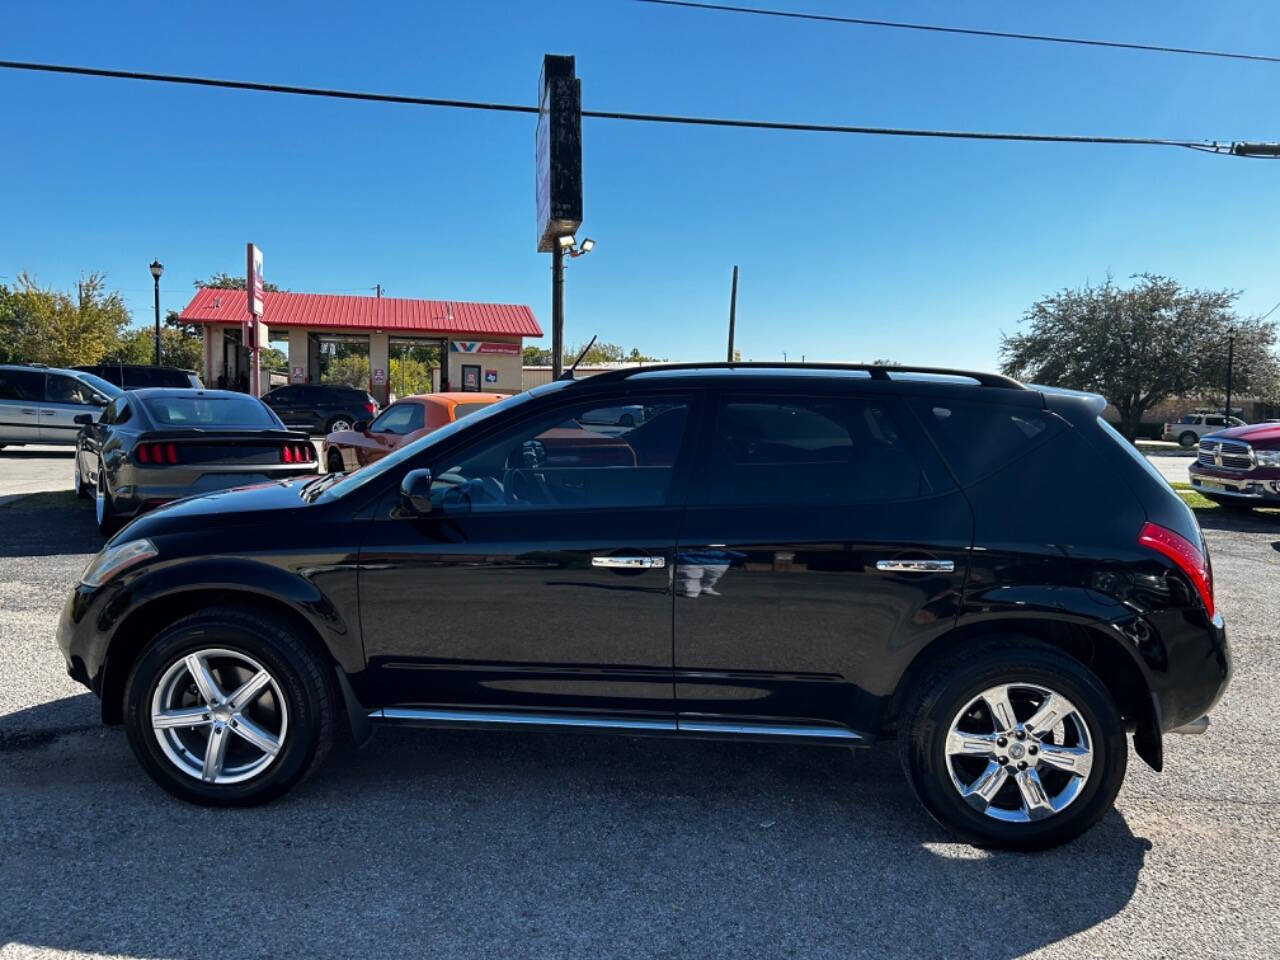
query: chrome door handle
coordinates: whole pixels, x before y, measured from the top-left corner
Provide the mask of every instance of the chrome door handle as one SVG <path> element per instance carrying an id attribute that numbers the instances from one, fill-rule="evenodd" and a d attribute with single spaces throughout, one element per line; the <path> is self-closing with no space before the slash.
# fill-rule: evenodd
<path id="1" fill-rule="evenodd" d="M 40 410 L 40 415 L 45 416 L 51 416 L 55 415 L 56 411 L 51 409 L 47 410 Z"/>
<path id="2" fill-rule="evenodd" d="M 20 413 L 27 415 L 36 415 L 37 411 L 33 408 L 20 408 Z"/>
<path id="3" fill-rule="evenodd" d="M 907 560 L 881 560 L 876 563 L 877 571 L 896 572 L 913 572 L 917 573 L 930 572 L 954 572 L 955 566 L 954 562 L 949 560 L 905 559 Z"/>
<path id="4" fill-rule="evenodd" d="M 665 568 L 665 558 L 661 557 L 635 556 L 595 556 L 591 561 L 593 567 L 621 569 L 632 569 Z"/>

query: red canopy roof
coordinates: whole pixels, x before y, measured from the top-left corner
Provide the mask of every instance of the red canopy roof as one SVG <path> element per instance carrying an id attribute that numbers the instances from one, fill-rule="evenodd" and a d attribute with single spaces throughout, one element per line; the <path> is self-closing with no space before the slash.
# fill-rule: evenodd
<path id="1" fill-rule="evenodd" d="M 521 305 L 282 292 L 266 292 L 263 321 L 269 328 L 291 327 L 380 330 L 386 333 L 410 332 L 454 336 L 518 336 L 541 337 L 543 333 L 529 306 Z M 211 324 L 240 324 L 250 319 L 244 291 L 201 288 L 180 315 L 183 322 Z"/>

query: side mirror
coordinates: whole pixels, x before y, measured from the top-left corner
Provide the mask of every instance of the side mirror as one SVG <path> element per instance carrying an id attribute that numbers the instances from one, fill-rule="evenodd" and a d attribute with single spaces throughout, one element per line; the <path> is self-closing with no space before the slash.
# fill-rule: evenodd
<path id="1" fill-rule="evenodd" d="M 400 486 L 400 502 L 402 509 L 413 515 L 422 516 L 430 514 L 432 510 L 431 497 L 432 475 L 430 469 L 415 469 L 405 473 Z"/>
<path id="2" fill-rule="evenodd" d="M 353 431 L 362 433 L 368 431 L 370 421 L 362 419 L 355 421 L 352 427 Z"/>
<path id="3" fill-rule="evenodd" d="M 74 416 L 73 421 L 76 425 L 85 426 L 93 424 L 95 421 L 95 417 L 91 414 L 79 414 Z"/>

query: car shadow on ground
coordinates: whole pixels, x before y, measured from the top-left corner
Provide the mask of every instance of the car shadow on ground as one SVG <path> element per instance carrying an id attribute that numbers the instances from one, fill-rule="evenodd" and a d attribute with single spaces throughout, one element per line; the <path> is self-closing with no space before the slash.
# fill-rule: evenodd
<path id="1" fill-rule="evenodd" d="M 71 460 L 75 453 L 75 449 L 72 445 L 63 447 L 44 447 L 38 450 L 29 450 L 18 447 L 6 447 L 0 448 L 0 461 L 7 459 L 46 459 L 53 458 Z"/>
<path id="2" fill-rule="evenodd" d="M 79 498 L 70 490 L 15 495 L 0 503 L 0 520 L 4 533 L 0 540 L 0 557 L 23 557 L 97 553 L 103 546 L 104 538 L 97 529 L 93 501 Z"/>
<path id="3" fill-rule="evenodd" d="M 1235 532 L 1274 532 L 1280 529 L 1280 509 L 1257 509 L 1249 511 L 1222 507 L 1193 510 L 1202 529 Z"/>
<path id="4" fill-rule="evenodd" d="M 0 918 L 10 942 L 73 951 L 155 957 L 251 955 L 448 956 L 926 956 L 1014 958 L 1087 929 L 1120 912 L 1134 892 L 1150 843 L 1135 836 L 1117 812 L 1068 847 L 1035 855 L 983 852 L 956 843 L 925 816 L 906 787 L 891 749 L 851 750 L 562 734 L 506 734 L 383 729 L 363 751 L 344 743 L 317 774 L 287 798 L 265 807 L 241 810 L 202 809 L 173 800 L 145 779 L 120 730 L 98 727 L 96 700 L 85 694 L 0 717 L 0 793 L 8 838 L 1 849 Z"/>

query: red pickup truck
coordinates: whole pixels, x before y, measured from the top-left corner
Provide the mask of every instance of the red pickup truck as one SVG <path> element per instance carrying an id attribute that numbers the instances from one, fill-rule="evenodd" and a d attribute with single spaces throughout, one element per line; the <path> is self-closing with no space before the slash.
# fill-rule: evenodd
<path id="1" fill-rule="evenodd" d="M 1211 434 L 1200 439 L 1197 460 L 1189 469 L 1193 489 L 1221 505 L 1248 509 L 1260 506 L 1280 506 L 1280 424 L 1269 423 L 1236 427 Z"/>

